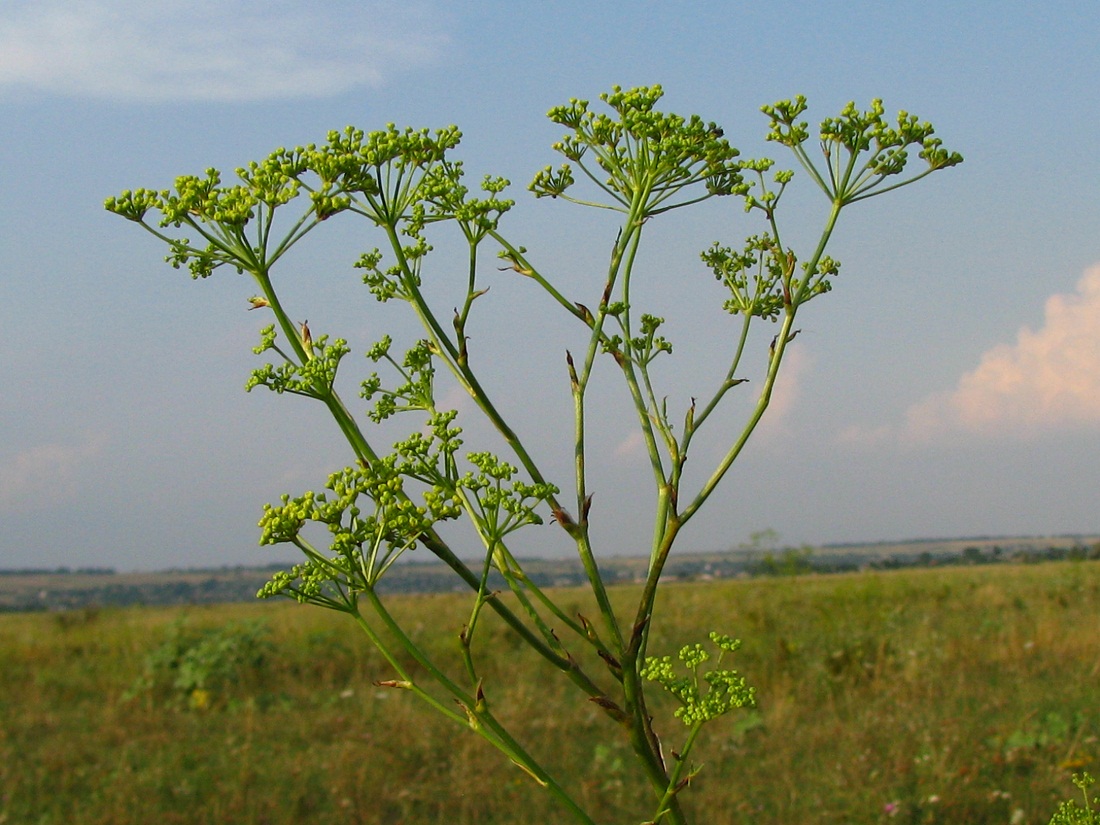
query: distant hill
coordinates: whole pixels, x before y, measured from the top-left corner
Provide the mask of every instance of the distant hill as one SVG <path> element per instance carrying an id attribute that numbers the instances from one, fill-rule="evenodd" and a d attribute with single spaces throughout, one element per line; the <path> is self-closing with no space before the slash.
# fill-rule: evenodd
<path id="1" fill-rule="evenodd" d="M 1025 563 L 1065 559 L 1100 559 L 1100 536 L 1056 536 L 1048 537 L 986 537 L 767 549 L 742 547 L 722 552 L 675 555 L 666 566 L 665 577 L 670 580 L 707 580 L 736 577 L 838 573 L 869 569 L 968 564 Z M 111 568 L 0 570 L 0 611 L 55 611 L 98 606 L 204 604 L 249 601 L 282 565 L 259 567 L 231 567 L 120 574 Z M 391 592 L 439 592 L 464 589 L 451 571 L 435 560 L 395 565 L 387 574 L 382 589 Z M 524 570 L 541 587 L 566 587 L 584 584 L 584 571 L 577 560 L 525 559 Z M 609 583 L 631 583 L 644 578 L 647 559 L 640 557 L 613 557 L 600 560 L 601 571 Z M 505 583 L 497 577 L 492 586 L 501 588 Z"/>

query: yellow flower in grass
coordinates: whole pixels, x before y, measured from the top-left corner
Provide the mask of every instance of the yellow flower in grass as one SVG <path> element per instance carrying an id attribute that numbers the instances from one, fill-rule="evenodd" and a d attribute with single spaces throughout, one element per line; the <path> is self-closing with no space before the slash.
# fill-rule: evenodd
<path id="1" fill-rule="evenodd" d="M 200 688 L 196 688 L 191 693 L 189 697 L 189 706 L 192 710 L 201 711 L 208 709 L 211 701 L 211 695 L 210 691 Z"/>

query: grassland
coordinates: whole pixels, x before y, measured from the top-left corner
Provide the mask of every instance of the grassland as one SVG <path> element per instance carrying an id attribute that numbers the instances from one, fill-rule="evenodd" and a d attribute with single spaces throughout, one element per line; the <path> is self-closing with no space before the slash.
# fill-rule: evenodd
<path id="1" fill-rule="evenodd" d="M 1081 767 L 1097 772 L 1100 747 L 1100 562 L 947 568 L 669 585 L 659 605 L 652 652 L 667 653 L 715 628 L 745 639 L 738 666 L 759 689 L 760 710 L 717 721 L 697 755 L 704 767 L 686 797 L 701 825 L 732 823 L 947 823 L 967 825 L 1045 823 Z M 373 686 L 391 674 L 350 623 L 337 615 L 287 602 L 210 607 L 111 609 L 0 615 L 0 823 L 112 823 L 450 823 L 558 823 L 567 821 L 524 776 L 478 739 L 423 710 L 408 693 Z M 571 686 L 492 628 L 482 647 L 487 695 L 504 720 L 563 777 L 603 823 L 636 823 L 644 818 L 643 788 L 606 717 L 574 694 Z M 255 630 L 262 621 L 261 643 L 241 654 L 236 680 L 211 677 L 202 691 L 160 680 L 130 696 L 153 652 L 217 627 L 227 639 Z M 394 608 L 439 655 L 453 663 L 467 602 L 457 594 L 394 597 Z M 671 747 L 681 734 L 666 705 L 655 709 Z M 561 591 L 577 610 L 589 609 L 580 591 Z M 440 623 L 455 631 L 428 642 Z M 625 585 L 614 592 L 624 602 L 634 591 Z"/>

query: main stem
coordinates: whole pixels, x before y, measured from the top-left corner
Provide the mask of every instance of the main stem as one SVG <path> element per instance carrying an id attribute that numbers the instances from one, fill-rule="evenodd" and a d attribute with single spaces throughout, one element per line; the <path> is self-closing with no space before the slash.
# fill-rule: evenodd
<path id="1" fill-rule="evenodd" d="M 676 797 L 666 799 L 670 781 L 658 738 L 653 730 L 640 675 L 641 654 L 650 616 L 639 612 L 628 638 L 624 639 L 616 626 L 616 645 L 620 653 L 624 699 L 629 723 L 629 738 L 633 749 L 657 798 L 667 802 L 668 816 L 673 825 L 686 825 L 686 817 Z M 602 337 L 602 329 L 609 301 L 617 281 L 621 280 L 625 314 L 629 312 L 629 282 L 641 235 L 643 209 L 648 191 L 639 191 L 632 204 L 624 230 L 615 246 L 603 297 L 595 317 L 586 357 L 579 375 L 571 375 L 575 402 L 576 450 L 576 476 L 578 507 L 585 508 L 587 500 L 584 441 L 585 417 L 584 397 Z M 668 505 L 673 491 L 669 488 L 646 406 L 633 369 L 630 346 L 627 339 L 623 352 L 615 356 L 626 379 L 639 416 L 639 424 L 644 435 L 659 493 L 658 524 L 655 531 L 662 549 L 655 549 L 655 555 L 666 557 L 675 537 L 676 529 Z M 586 518 L 582 520 L 578 546 L 583 561 L 592 555 L 588 543 Z M 654 588 L 659 574 L 651 565 L 649 578 Z M 629 339 L 629 317 L 623 331 Z M 652 606 L 652 592 L 646 597 Z M 615 621 L 613 613 L 609 613 L 609 621 Z"/>

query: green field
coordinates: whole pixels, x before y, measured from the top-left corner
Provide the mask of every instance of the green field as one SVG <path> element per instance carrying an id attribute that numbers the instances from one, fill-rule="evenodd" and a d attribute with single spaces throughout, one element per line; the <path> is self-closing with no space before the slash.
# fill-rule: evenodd
<path id="1" fill-rule="evenodd" d="M 1086 561 L 898 571 L 668 585 L 660 602 L 650 650 L 663 655 L 716 629 L 744 639 L 737 664 L 759 690 L 760 710 L 716 721 L 696 755 L 704 767 L 685 797 L 700 825 L 731 823 L 932 823 L 1017 825 L 1048 822 L 1058 800 L 1070 796 L 1073 770 L 1098 770 L 1100 744 L 1100 562 Z M 187 608 L 115 608 L 0 615 L 0 823 L 267 823 L 556 823 L 568 821 L 519 770 L 478 739 L 423 710 L 409 694 L 372 684 L 392 675 L 350 622 L 337 615 L 287 602 Z M 497 714 L 557 772 L 603 823 L 637 823 L 646 816 L 645 790 L 609 720 L 565 681 L 494 628 L 483 644 L 485 691 Z M 454 632 L 426 644 L 450 662 L 459 663 L 456 637 L 469 606 L 460 594 L 394 597 L 395 609 L 423 639 L 442 623 Z M 198 645 L 206 628 L 224 660 L 241 665 L 235 672 L 207 672 L 200 688 L 178 671 L 148 671 L 148 688 L 131 695 L 154 651 Z M 672 744 L 682 733 L 660 705 L 660 729 Z"/>

